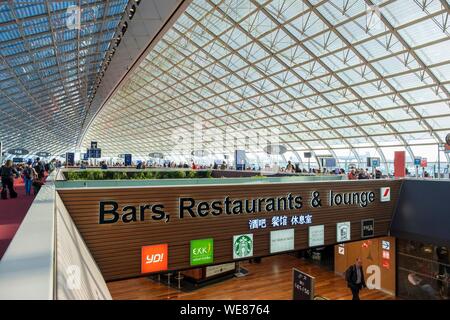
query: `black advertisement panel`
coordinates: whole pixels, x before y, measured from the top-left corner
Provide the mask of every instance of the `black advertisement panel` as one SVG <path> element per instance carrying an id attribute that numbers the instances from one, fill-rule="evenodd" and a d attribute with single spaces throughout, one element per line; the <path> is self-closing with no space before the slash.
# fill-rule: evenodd
<path id="1" fill-rule="evenodd" d="M 131 166 L 132 162 L 132 154 L 125 154 L 124 161 L 125 162 L 125 166 Z"/>
<path id="2" fill-rule="evenodd" d="M 304 273 L 297 269 L 293 268 L 293 300 L 314 300 L 314 288 L 315 278 L 305 273 Z"/>
<path id="3" fill-rule="evenodd" d="M 88 157 L 91 158 L 101 158 L 101 149 L 87 149 Z"/>
<path id="4" fill-rule="evenodd" d="M 73 153 L 68 152 L 67 154 L 66 152 L 66 165 L 70 166 L 74 166 L 75 160 L 75 154 Z"/>
<path id="5" fill-rule="evenodd" d="M 366 219 L 361 221 L 361 237 L 364 238 L 373 237 L 374 235 L 374 219 Z"/>

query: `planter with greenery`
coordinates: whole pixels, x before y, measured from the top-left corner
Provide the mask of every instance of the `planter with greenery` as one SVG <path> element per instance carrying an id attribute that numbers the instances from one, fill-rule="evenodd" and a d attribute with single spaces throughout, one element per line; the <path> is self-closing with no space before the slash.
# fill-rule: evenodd
<path id="1" fill-rule="evenodd" d="M 186 171 L 182 170 L 166 171 L 135 171 L 131 172 L 119 171 L 86 170 L 85 170 L 80 171 L 68 171 L 64 173 L 66 180 L 130 180 L 164 179 L 187 179 L 210 178 L 212 174 L 210 170 L 195 171 L 191 170 Z"/>

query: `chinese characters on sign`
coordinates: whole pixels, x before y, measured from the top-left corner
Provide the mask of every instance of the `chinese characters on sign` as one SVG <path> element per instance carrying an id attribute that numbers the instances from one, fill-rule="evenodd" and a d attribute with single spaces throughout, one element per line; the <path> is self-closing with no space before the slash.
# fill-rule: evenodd
<path id="1" fill-rule="evenodd" d="M 291 226 L 307 224 L 312 224 L 312 214 L 308 214 L 304 215 L 299 215 L 301 216 L 296 215 L 291 217 L 285 216 L 275 216 L 270 219 L 249 219 L 249 230 L 260 229 L 264 229 L 270 226 L 275 228 L 276 227 Z"/>
<path id="2" fill-rule="evenodd" d="M 314 300 L 314 292 L 315 278 L 305 273 L 304 273 L 297 269 L 293 268 L 293 300 Z"/>

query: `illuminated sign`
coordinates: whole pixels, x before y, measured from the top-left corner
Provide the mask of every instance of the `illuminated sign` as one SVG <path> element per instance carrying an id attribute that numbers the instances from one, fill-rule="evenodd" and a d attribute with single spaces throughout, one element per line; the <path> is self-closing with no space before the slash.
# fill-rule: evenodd
<path id="1" fill-rule="evenodd" d="M 250 230 L 259 229 L 264 229 L 268 226 L 274 227 L 293 226 L 307 224 L 312 224 L 312 214 L 307 214 L 305 215 L 295 215 L 290 217 L 286 216 L 275 216 L 270 219 L 249 219 L 249 226 Z"/>
<path id="2" fill-rule="evenodd" d="M 191 240 L 190 245 L 190 262 L 191 266 L 204 264 L 213 263 L 213 254 L 214 250 L 213 245 L 213 239 L 200 239 L 198 240 Z"/>
<path id="3" fill-rule="evenodd" d="M 274 253 L 286 251 L 294 250 L 294 233 L 295 233 L 294 229 L 284 229 L 286 230 L 271 231 L 270 234 L 270 253 Z"/>
<path id="4" fill-rule="evenodd" d="M 366 238 L 374 236 L 374 219 L 366 219 L 361 221 L 361 236 L 362 238 Z"/>
<path id="5" fill-rule="evenodd" d="M 242 258 L 251 257 L 253 256 L 253 234 L 241 234 L 243 235 L 239 235 L 233 236 L 233 259 L 238 259 Z"/>
<path id="6" fill-rule="evenodd" d="M 183 219 L 187 217 L 193 218 L 210 216 L 250 214 L 261 213 L 268 213 L 282 211 L 291 211 L 298 212 L 306 206 L 301 195 L 294 195 L 288 192 L 286 195 L 271 197 L 248 199 L 236 199 L 226 196 L 223 200 L 205 201 L 198 201 L 190 197 L 182 197 L 178 198 L 178 218 Z M 125 223 L 148 220 L 161 220 L 167 222 L 170 220 L 170 214 L 164 210 L 164 204 L 143 204 L 138 206 L 126 205 L 119 209 L 119 204 L 115 201 L 100 201 L 99 206 L 99 224 L 117 223 L 120 220 Z M 270 221 L 265 218 L 252 218 L 249 222 L 249 229 L 263 229 L 269 226 L 274 227 L 292 226 L 312 223 L 312 215 L 307 213 L 293 215 L 289 217 L 285 215 L 271 217 Z M 362 207 L 366 207 L 375 200 L 375 193 L 371 191 L 357 192 L 337 193 L 329 191 L 329 207 L 345 205 L 356 205 Z M 312 191 L 308 206 L 313 209 L 317 209 L 323 207 L 321 196 L 318 191 Z"/>
<path id="7" fill-rule="evenodd" d="M 351 223 L 349 222 L 340 222 L 342 223 L 337 223 L 337 242 L 343 242 L 351 240 L 351 232 L 350 234 L 351 228 Z"/>
<path id="8" fill-rule="evenodd" d="M 324 225 L 319 225 L 315 226 L 310 226 L 309 229 L 309 246 L 311 247 L 320 246 L 324 245 Z"/>
<path id="9" fill-rule="evenodd" d="M 390 197 L 391 193 L 390 187 L 383 187 L 381 188 L 380 189 L 380 201 L 383 202 L 388 202 L 390 201 Z"/>
<path id="10" fill-rule="evenodd" d="M 164 271 L 168 269 L 168 244 L 161 244 L 155 245 L 145 246 L 141 248 L 141 255 L 142 259 L 141 264 L 141 273 L 149 273 L 153 272 Z"/>
<path id="11" fill-rule="evenodd" d="M 385 250 L 390 250 L 390 242 L 388 241 L 383 240 L 382 243 L 382 249 Z"/>

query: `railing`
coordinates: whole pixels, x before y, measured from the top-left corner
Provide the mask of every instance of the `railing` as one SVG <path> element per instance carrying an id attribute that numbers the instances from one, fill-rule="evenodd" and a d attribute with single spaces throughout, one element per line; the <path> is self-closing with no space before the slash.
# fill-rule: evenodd
<path id="1" fill-rule="evenodd" d="M 55 170 L 50 174 L 45 185 L 40 190 L 33 202 L 20 226 L 11 242 L 0 263 L 0 299 L 31 299 L 48 300 L 54 298 L 54 287 L 55 283 L 54 279 L 55 251 L 55 192 L 54 181 L 57 171 Z"/>
<path id="2" fill-rule="evenodd" d="M 0 300 L 42 300 L 65 299 L 112 299 L 103 278 L 97 266 L 56 191 L 55 184 L 55 178 L 61 173 L 55 169 L 47 179 L 46 185 L 42 186 L 8 248 L 0 262 Z"/>

